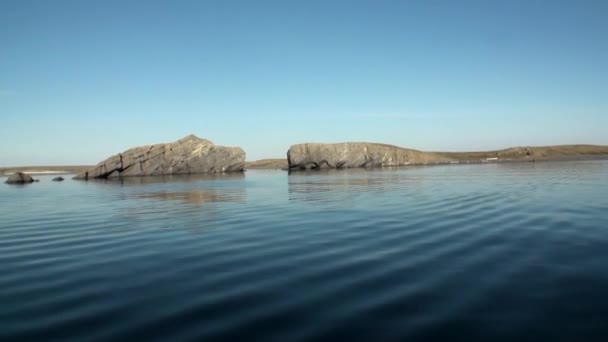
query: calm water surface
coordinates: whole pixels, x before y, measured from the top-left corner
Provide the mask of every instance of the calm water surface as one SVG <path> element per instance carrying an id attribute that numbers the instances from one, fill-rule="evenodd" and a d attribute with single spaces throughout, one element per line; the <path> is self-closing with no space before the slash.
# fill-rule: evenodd
<path id="1" fill-rule="evenodd" d="M 26 186 L 0 185 L 0 340 L 184 340 L 207 341 L 267 340 L 286 341 L 311 340 L 542 340 L 608 340 L 608 161 L 452 166 L 287 174 L 281 171 L 250 171 L 243 175 L 149 178 L 107 182 L 50 181 L 53 176 L 40 176 L 41 182 Z"/>

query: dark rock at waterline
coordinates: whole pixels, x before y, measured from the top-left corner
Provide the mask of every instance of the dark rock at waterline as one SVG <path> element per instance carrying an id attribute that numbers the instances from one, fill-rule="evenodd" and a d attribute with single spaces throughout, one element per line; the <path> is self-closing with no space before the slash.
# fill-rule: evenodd
<path id="1" fill-rule="evenodd" d="M 5 182 L 5 183 L 10 184 L 25 184 L 34 182 L 35 180 L 30 176 L 21 172 L 16 172 L 12 174 L 11 174 Z"/>
<path id="2" fill-rule="evenodd" d="M 60 176 L 58 177 L 56 177 L 52 179 L 52 181 L 59 182 L 64 181 L 64 178 Z"/>
<path id="3" fill-rule="evenodd" d="M 189 135 L 184 138 L 172 143 L 143 146 L 131 148 L 119 154 L 113 156 L 99 163 L 95 167 L 77 175 L 73 179 L 105 179 L 118 177 L 164 175 L 234 172 L 242 172 L 245 164 L 245 153 L 240 147 L 232 147 L 218 146 L 207 140 L 199 138 L 193 135 Z"/>
<path id="4" fill-rule="evenodd" d="M 331 144 L 311 143 L 292 145 L 287 153 L 289 170 L 298 170 L 328 168 L 346 168 L 418 165 L 448 163 L 454 160 L 450 158 L 433 153 L 402 148 L 390 145 L 374 143 L 358 143 L 348 142 L 346 143 L 335 143 Z"/>

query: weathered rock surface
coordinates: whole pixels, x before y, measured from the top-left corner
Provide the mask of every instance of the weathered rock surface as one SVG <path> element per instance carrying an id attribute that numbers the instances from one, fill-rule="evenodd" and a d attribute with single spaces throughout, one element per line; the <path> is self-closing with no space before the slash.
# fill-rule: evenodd
<path id="1" fill-rule="evenodd" d="M 64 181 L 64 178 L 60 176 L 58 177 L 56 177 L 52 179 L 52 181 L 59 182 Z"/>
<path id="2" fill-rule="evenodd" d="M 23 184 L 30 183 L 34 182 L 34 179 L 30 176 L 21 172 L 16 172 L 12 174 L 11 174 L 5 182 L 5 183 L 10 184 Z"/>
<path id="3" fill-rule="evenodd" d="M 245 153 L 240 147 L 227 147 L 214 145 L 211 141 L 199 138 L 194 135 L 190 135 L 173 143 L 151 145 L 132 148 L 111 157 L 99 163 L 95 167 L 77 175 L 73 179 L 103 179 L 119 177 L 163 175 L 209 173 L 232 172 L 239 172 L 243 171 L 245 160 Z"/>
<path id="4" fill-rule="evenodd" d="M 391 166 L 418 165 L 448 163 L 454 160 L 450 158 L 433 153 L 401 148 L 396 146 L 374 143 L 358 143 L 348 142 L 346 143 L 335 143 L 331 144 L 311 143 L 292 145 L 287 153 L 288 164 L 290 170 L 305 169 L 334 168 L 378 167 Z"/>

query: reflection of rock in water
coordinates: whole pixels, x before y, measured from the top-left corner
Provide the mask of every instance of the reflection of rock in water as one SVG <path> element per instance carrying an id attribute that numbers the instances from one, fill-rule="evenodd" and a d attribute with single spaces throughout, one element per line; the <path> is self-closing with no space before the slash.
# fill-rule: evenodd
<path id="1" fill-rule="evenodd" d="M 118 201 L 128 201 L 120 209 L 114 212 L 114 219 L 129 221 L 129 227 L 146 229 L 150 226 L 146 223 L 152 221 L 155 227 L 184 230 L 205 231 L 210 227 L 217 226 L 217 221 L 225 218 L 225 211 L 229 210 L 237 215 L 246 202 L 247 194 L 243 174 L 165 176 L 159 177 L 133 177 L 120 180 L 88 182 L 106 191 Z"/>
<path id="2" fill-rule="evenodd" d="M 220 173 L 216 174 L 202 174 L 180 175 L 149 176 L 143 177 L 126 177 L 109 180 L 100 181 L 106 184 L 138 185 L 161 183 L 171 183 L 194 182 L 206 181 L 229 180 L 241 180 L 245 178 L 244 173 Z"/>
<path id="3" fill-rule="evenodd" d="M 179 201 L 187 204 L 204 205 L 202 204 L 221 202 L 244 202 L 245 198 L 245 191 L 241 188 L 234 189 L 226 188 L 222 188 L 221 190 L 205 189 L 197 189 L 181 191 L 160 191 L 143 193 L 139 198 L 169 201 Z"/>
<path id="4" fill-rule="evenodd" d="M 404 184 L 417 180 L 415 178 L 403 173 L 386 171 L 374 171 L 353 169 L 349 170 L 336 171 L 332 170 L 326 171 L 319 171 L 308 173 L 303 172 L 290 174 L 288 181 L 289 200 L 308 202 L 312 205 L 316 203 L 325 205 L 329 202 L 332 202 L 339 207 L 353 207 L 357 198 L 368 193 L 373 193 L 380 192 L 385 193 L 397 190 Z"/>
<path id="5" fill-rule="evenodd" d="M 213 223 L 225 216 L 226 206 L 230 205 L 236 216 L 246 200 L 246 190 L 242 187 L 223 187 L 214 189 L 164 190 L 150 191 L 131 195 L 126 198 L 136 204 L 129 207 L 123 207 L 114 213 L 116 219 L 130 222 L 129 227 L 138 228 L 148 228 L 146 222 L 155 221 L 154 226 L 169 229 L 190 230 L 194 232 L 206 231 L 218 223 Z"/>

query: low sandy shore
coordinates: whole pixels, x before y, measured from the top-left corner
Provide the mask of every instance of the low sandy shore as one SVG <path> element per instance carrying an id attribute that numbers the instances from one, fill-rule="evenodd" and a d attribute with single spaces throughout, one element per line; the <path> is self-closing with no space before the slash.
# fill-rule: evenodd
<path id="1" fill-rule="evenodd" d="M 93 166 L 89 166 L 80 165 L 76 166 L 27 166 L 5 167 L 0 167 L 0 175 L 8 176 L 16 172 L 22 172 L 26 174 L 33 175 L 58 174 L 69 174 L 81 172 L 92 167 Z"/>
<path id="2" fill-rule="evenodd" d="M 72 172 L 66 171 L 30 171 L 27 170 L 23 171 L 19 171 L 25 174 L 32 175 L 38 175 L 57 174 L 69 174 Z M 4 175 L 7 176 L 11 175 L 16 172 L 5 172 Z"/>
<path id="3" fill-rule="evenodd" d="M 287 168 L 288 164 L 287 159 L 261 159 L 263 160 L 249 161 L 245 162 L 245 169 L 280 169 Z"/>

